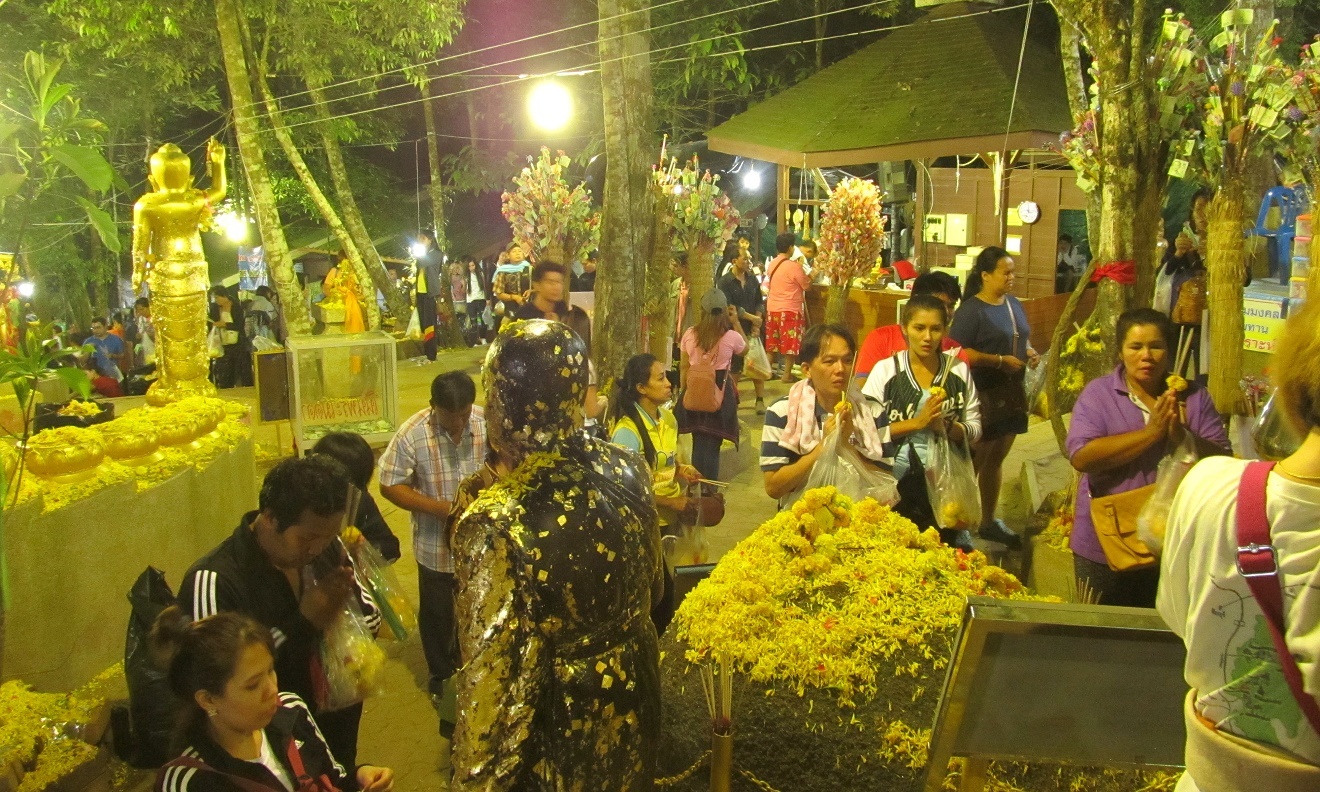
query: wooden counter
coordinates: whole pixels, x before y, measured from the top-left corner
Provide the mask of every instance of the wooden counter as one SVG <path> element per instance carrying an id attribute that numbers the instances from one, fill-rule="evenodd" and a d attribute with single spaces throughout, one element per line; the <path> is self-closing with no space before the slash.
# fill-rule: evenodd
<path id="1" fill-rule="evenodd" d="M 843 323 L 855 334 L 859 344 L 874 328 L 898 323 L 898 304 L 908 298 L 908 293 L 853 288 L 849 292 Z M 1032 346 L 1042 353 L 1048 348 L 1054 328 L 1070 295 L 1059 294 L 1022 300 L 1031 328 Z M 824 317 L 829 288 L 813 284 L 807 294 L 808 325 L 821 323 Z M 1089 316 L 1094 306 L 1096 289 L 1088 289 L 1073 320 L 1080 323 Z"/>

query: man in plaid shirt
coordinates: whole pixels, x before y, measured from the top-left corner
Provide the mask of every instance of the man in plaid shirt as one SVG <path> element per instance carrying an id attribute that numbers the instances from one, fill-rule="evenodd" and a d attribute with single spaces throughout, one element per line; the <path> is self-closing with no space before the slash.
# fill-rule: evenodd
<path id="1" fill-rule="evenodd" d="M 455 578 L 445 526 L 461 481 L 481 468 L 487 456 L 486 427 L 481 408 L 473 406 L 476 392 L 473 380 L 464 372 L 454 371 L 437 376 L 432 383 L 430 406 L 413 415 L 402 425 L 380 459 L 379 490 L 387 500 L 412 514 L 413 547 L 418 565 L 419 608 L 418 621 L 422 644 L 430 675 L 430 694 L 440 698 L 445 680 L 457 671 L 457 640 L 454 604 Z"/>

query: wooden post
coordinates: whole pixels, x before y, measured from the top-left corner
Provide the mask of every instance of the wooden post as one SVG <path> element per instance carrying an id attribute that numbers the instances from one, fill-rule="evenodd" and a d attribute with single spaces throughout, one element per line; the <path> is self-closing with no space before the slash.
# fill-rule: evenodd
<path id="1" fill-rule="evenodd" d="M 780 164 L 776 166 L 777 179 L 776 194 L 776 234 L 781 234 L 787 230 L 789 222 L 790 180 L 791 167 Z"/>
<path id="2" fill-rule="evenodd" d="M 981 757 L 965 757 L 963 765 L 963 769 L 958 792 L 982 792 L 987 781 L 989 760 Z"/>

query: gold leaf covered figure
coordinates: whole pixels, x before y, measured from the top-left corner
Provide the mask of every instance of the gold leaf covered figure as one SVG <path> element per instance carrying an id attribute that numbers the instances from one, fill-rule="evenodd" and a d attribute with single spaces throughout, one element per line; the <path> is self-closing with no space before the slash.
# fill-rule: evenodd
<path id="1" fill-rule="evenodd" d="M 486 416 L 490 446 L 512 458 L 516 466 L 511 474 L 485 491 L 459 520 L 454 539 L 460 648 L 464 665 L 458 680 L 458 721 L 452 745 L 453 790 L 570 790 L 619 792 L 652 788 L 660 728 L 660 693 L 657 636 L 649 611 L 663 574 L 659 529 L 647 467 L 637 454 L 590 438 L 581 431 L 583 395 L 588 384 L 585 345 L 567 326 L 543 319 L 511 324 L 493 343 L 485 364 Z"/>
<path id="2" fill-rule="evenodd" d="M 133 285 L 135 292 L 146 282 L 152 303 L 152 315 L 157 334 L 157 379 L 148 392 L 147 401 L 154 405 L 163 405 L 190 396 L 212 396 L 217 391 L 209 379 L 207 295 L 209 275 L 199 232 L 209 221 L 215 205 L 222 201 L 227 191 L 224 147 L 212 138 L 206 151 L 211 185 L 208 190 L 194 189 L 189 156 L 173 143 L 164 144 L 151 156 L 149 181 L 154 189 L 141 197 L 134 206 L 133 247 Z"/>

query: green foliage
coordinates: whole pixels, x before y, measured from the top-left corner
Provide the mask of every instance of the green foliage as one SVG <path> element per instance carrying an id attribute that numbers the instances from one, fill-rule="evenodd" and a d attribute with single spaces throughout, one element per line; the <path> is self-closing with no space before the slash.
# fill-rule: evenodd
<path id="1" fill-rule="evenodd" d="M 20 251 L 35 207 L 46 198 L 75 204 L 84 210 L 84 217 L 109 249 L 116 252 L 122 247 L 111 217 L 84 194 L 88 192 L 103 194 L 115 183 L 115 172 L 97 147 L 106 128 L 102 122 L 84 114 L 71 84 L 56 82 L 63 62 L 49 59 L 37 51 L 25 55 L 23 75 L 6 88 L 9 101 L 0 108 L 0 229 L 7 232 L 9 244 Z"/>
<path id="2" fill-rule="evenodd" d="M 78 352 L 90 355 L 95 350 L 89 345 L 80 349 L 47 349 L 42 341 L 49 336 L 49 327 L 43 327 L 38 330 L 30 330 L 16 351 L 0 348 L 0 384 L 10 384 L 24 415 L 29 416 L 38 380 L 51 375 L 58 377 L 72 390 L 85 400 L 91 395 L 91 382 L 86 372 L 77 367 L 59 366 L 52 369 L 52 364 L 56 364 Z"/>

